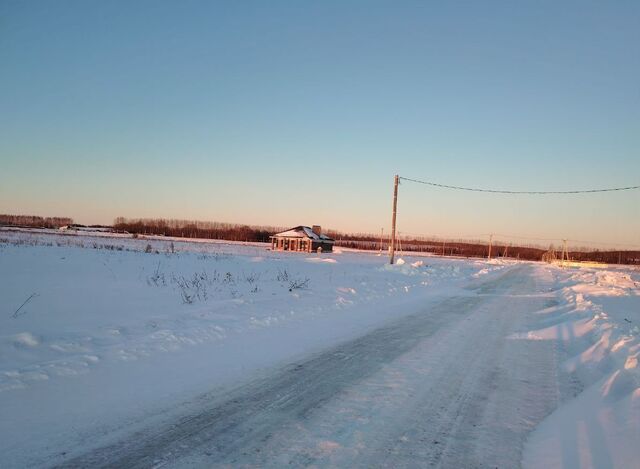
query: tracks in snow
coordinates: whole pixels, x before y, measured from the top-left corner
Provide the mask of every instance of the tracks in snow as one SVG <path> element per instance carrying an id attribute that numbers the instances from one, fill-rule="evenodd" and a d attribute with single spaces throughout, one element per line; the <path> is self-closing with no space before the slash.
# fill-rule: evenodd
<path id="1" fill-rule="evenodd" d="M 526 434 L 557 404 L 557 383 L 553 343 L 509 339 L 510 334 L 526 328 L 532 313 L 545 307 L 545 283 L 533 274 L 533 266 L 514 268 L 498 279 L 486 283 L 464 295 L 451 298 L 428 310 L 406 317 L 288 367 L 271 376 L 250 383 L 224 396 L 212 397 L 207 406 L 196 413 L 62 463 L 61 467 L 177 467 L 222 466 L 243 467 L 321 466 L 402 467 L 420 466 L 459 467 L 518 467 Z"/>

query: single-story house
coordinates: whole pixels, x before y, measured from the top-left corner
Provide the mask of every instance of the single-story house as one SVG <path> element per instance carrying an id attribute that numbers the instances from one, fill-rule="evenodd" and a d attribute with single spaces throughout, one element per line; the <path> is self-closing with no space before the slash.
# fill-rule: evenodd
<path id="1" fill-rule="evenodd" d="M 272 245 L 271 250 L 312 252 L 331 252 L 335 241 L 331 238 L 322 234 L 320 226 L 314 225 L 313 227 L 303 226 L 298 226 L 282 232 L 277 233 L 270 237 Z"/>

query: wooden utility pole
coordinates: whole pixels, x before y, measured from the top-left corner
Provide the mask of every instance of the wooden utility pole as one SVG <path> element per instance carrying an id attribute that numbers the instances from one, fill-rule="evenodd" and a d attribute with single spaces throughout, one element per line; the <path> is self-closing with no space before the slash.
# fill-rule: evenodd
<path id="1" fill-rule="evenodd" d="M 383 228 L 381 228 L 381 232 L 380 245 L 380 253 L 382 253 L 383 249 Z"/>
<path id="2" fill-rule="evenodd" d="M 491 259 L 491 255 L 492 245 L 493 234 L 490 234 L 489 237 L 488 257 L 488 261 L 489 260 Z"/>
<path id="3" fill-rule="evenodd" d="M 391 245 L 390 254 L 390 264 L 394 264 L 395 249 L 396 235 L 396 225 L 397 205 L 397 201 L 399 180 L 399 176 L 395 174 L 394 181 L 393 206 L 392 219 Z"/>
<path id="4" fill-rule="evenodd" d="M 565 259 L 565 257 L 567 262 L 569 260 L 568 255 L 567 243 L 567 239 L 563 239 L 563 243 L 562 262 L 564 266 Z"/>
<path id="5" fill-rule="evenodd" d="M 444 258 L 445 254 L 445 241 L 443 241 L 442 246 L 442 255 Z"/>

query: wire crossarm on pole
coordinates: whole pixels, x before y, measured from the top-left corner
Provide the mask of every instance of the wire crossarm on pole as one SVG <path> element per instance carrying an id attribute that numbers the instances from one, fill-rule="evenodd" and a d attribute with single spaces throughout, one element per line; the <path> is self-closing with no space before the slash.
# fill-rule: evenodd
<path id="1" fill-rule="evenodd" d="M 545 195 L 554 194 L 574 194 L 597 193 L 619 191 L 635 190 L 640 189 L 640 185 L 623 187 L 598 189 L 559 191 L 531 191 L 509 190 L 487 189 L 448 185 L 425 181 L 399 176 L 399 179 L 412 182 L 441 188 L 466 191 L 505 194 Z"/>

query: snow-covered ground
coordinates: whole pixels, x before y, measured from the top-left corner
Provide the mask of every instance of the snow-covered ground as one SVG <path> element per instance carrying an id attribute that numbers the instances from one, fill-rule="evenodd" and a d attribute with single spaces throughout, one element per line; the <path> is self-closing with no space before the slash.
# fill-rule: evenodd
<path id="1" fill-rule="evenodd" d="M 560 378 L 564 381 L 562 403 L 531 435 L 524 454 L 524 467 L 547 467 L 640 468 L 640 368 L 638 364 L 640 356 L 640 271 L 612 266 L 608 268 L 550 269 L 555 278 L 558 304 L 540 311 L 540 327 L 519 337 L 534 340 L 558 341 L 561 354 Z"/>
<path id="2" fill-rule="evenodd" d="M 483 263 L 420 261 L 389 268 L 383 258 L 371 254 L 343 253 L 311 255 L 270 252 L 263 246 L 216 243 L 188 243 L 157 239 L 110 238 L 10 231 L 0 234 L 5 242 L 0 245 L 0 295 L 3 312 L 0 319 L 0 408 L 1 458 L 7 463 L 18 465 L 57 450 L 64 453 L 76 440 L 88 445 L 85 435 L 108 434 L 194 395 L 244 378 L 256 370 L 274 366 L 359 334 L 382 322 L 412 310 L 409 304 L 421 304 L 429 297 L 441 297 L 470 275 L 487 272 Z"/>
<path id="3" fill-rule="evenodd" d="M 221 396 L 235 388 L 249 402 L 257 402 L 255 379 L 265 379 L 261 386 L 287 393 L 289 377 L 280 370 L 293 363 L 313 363 L 340 384 L 320 393 L 322 412 L 306 430 L 319 437 L 313 459 L 288 459 L 303 465 L 345 464 L 372 459 L 388 443 L 379 435 L 386 424 L 409 444 L 411 425 L 425 433 L 416 415 L 436 421 L 420 397 L 428 388 L 431 404 L 454 402 L 471 412 L 467 401 L 483 402 L 483 424 L 508 440 L 507 425 L 517 437 L 512 450 L 501 453 L 502 460 L 523 457 L 525 467 L 634 467 L 640 456 L 640 382 L 638 374 L 640 309 L 639 272 L 631 269 L 565 269 L 541 264 L 414 257 L 392 267 L 376 254 L 345 251 L 320 255 L 270 252 L 260 244 L 185 242 L 173 239 L 70 235 L 0 231 L 0 467 L 47 466 L 60 464 L 157 427 L 181 428 L 177 423 L 204 405 L 203 396 Z M 464 461 L 454 450 L 430 441 L 440 452 L 402 451 L 415 459 L 394 459 L 400 466 L 425 460 Z M 347 449 L 347 434 L 366 434 L 364 421 L 386 423 L 375 426 L 376 451 Z M 510 404 L 486 381 L 499 361 L 507 372 L 504 379 L 526 406 L 513 398 Z M 326 351 L 341 345 L 361 358 L 361 367 L 343 370 Z M 339 416 L 350 415 L 366 400 L 359 426 L 345 425 L 342 439 L 326 429 L 340 428 Z M 293 431 L 270 432 L 273 441 L 263 444 L 284 457 L 278 442 L 291 441 Z M 409 401 L 423 410 L 411 418 L 398 410 Z M 193 455 L 179 460 L 196 466 L 212 464 Z M 478 436 L 477 443 L 494 447 L 506 442 Z M 454 424 L 439 410 L 441 430 Z M 317 389 L 317 375 L 305 380 Z M 414 369 L 417 362 L 432 374 Z M 534 364 L 538 370 L 527 370 L 523 363 Z"/>

